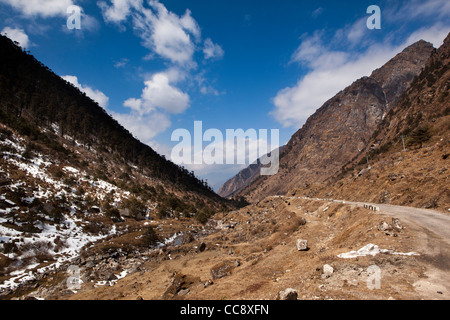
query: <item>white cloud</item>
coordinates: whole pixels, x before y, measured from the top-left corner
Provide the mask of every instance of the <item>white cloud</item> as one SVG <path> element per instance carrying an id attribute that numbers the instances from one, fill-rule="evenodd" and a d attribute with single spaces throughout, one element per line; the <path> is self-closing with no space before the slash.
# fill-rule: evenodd
<path id="1" fill-rule="evenodd" d="M 315 20 L 316 19 L 324 12 L 324 9 L 321 7 L 320 7 L 316 9 L 312 12 L 312 16 Z"/>
<path id="2" fill-rule="evenodd" d="M 450 2 L 447 0 L 408 0 L 398 7 L 393 7 L 396 8 L 392 10 L 388 10 L 383 14 L 389 21 L 408 20 L 419 18 L 433 18 L 435 22 L 437 19 L 441 19 L 450 17 Z"/>
<path id="3" fill-rule="evenodd" d="M 66 16 L 66 11 L 68 7 L 74 4 L 72 0 L 0 0 L 3 3 L 8 4 L 26 16 L 40 16 L 45 18 L 59 16 Z"/>
<path id="4" fill-rule="evenodd" d="M 0 2 L 9 5 L 22 14 L 25 18 L 29 18 L 35 25 L 32 32 L 36 32 L 36 28 L 41 29 L 45 29 L 45 26 L 39 25 L 34 21 L 35 17 L 49 18 L 60 17 L 67 18 L 69 15 L 67 9 L 75 5 L 74 0 L 0 0 Z M 81 9 L 81 30 L 86 31 L 96 31 L 99 27 L 99 23 L 95 18 L 84 13 L 82 7 L 76 6 Z M 62 30 L 67 33 L 70 31 L 64 23 Z M 80 33 L 75 33 L 76 35 L 80 35 Z M 27 29 L 31 31 L 31 28 Z"/>
<path id="5" fill-rule="evenodd" d="M 73 5 L 73 0 L 0 0 L 2 2 L 8 4 L 26 16 L 40 16 L 45 18 L 59 16 L 66 16 L 66 11 L 69 6 Z"/>
<path id="6" fill-rule="evenodd" d="M 199 25 L 191 15 L 190 10 L 186 10 L 183 16 L 179 16 L 175 13 L 171 12 L 161 3 L 155 0 L 148 1 L 149 8 L 144 6 L 142 0 L 111 0 L 111 6 L 104 1 L 99 2 L 99 6 L 102 10 L 105 21 L 118 24 L 126 21 L 130 16 L 134 30 L 138 33 L 142 41 L 143 46 L 153 51 L 163 58 L 175 64 L 186 67 L 191 68 L 195 66 L 193 56 L 196 48 L 196 44 L 201 38 L 201 33 Z"/>
<path id="7" fill-rule="evenodd" d="M 416 31 L 410 35 L 406 41 L 406 45 L 410 45 L 422 39 L 432 43 L 435 48 L 439 48 L 443 43 L 450 30 L 450 22 L 446 24 L 440 23 L 439 22 L 432 27 L 426 28 L 422 28 Z"/>
<path id="8" fill-rule="evenodd" d="M 30 45 L 30 41 L 28 36 L 24 31 L 23 29 L 5 27 L 0 33 L 5 35 L 12 40 L 18 42 L 19 44 L 22 48 L 26 48 Z"/>
<path id="9" fill-rule="evenodd" d="M 149 0 L 147 7 L 142 0 L 111 0 L 110 6 L 104 1 L 99 2 L 98 5 L 102 10 L 103 16 L 105 21 L 119 25 L 126 21 L 131 20 L 133 28 L 142 40 L 142 45 L 164 59 L 179 67 L 189 70 L 197 68 L 197 63 L 195 62 L 194 55 L 197 50 L 203 50 L 206 60 L 214 58 L 220 59 L 224 54 L 223 48 L 213 42 L 208 37 L 201 48 L 201 30 L 197 22 L 192 16 L 191 12 L 188 8 L 184 14 L 180 16 L 168 10 L 163 4 L 156 0 Z M 151 53 L 148 57 L 152 57 Z"/>
<path id="10" fill-rule="evenodd" d="M 354 23 L 336 31 L 333 39 L 325 39 L 325 31 L 317 31 L 309 36 L 304 34 L 301 38 L 302 42 L 292 56 L 290 61 L 300 64 L 310 70 L 294 86 L 285 88 L 279 91 L 273 101 L 275 108 L 271 113 L 277 121 L 286 127 L 291 126 L 298 128 L 320 107 L 327 101 L 356 80 L 364 76 L 368 76 L 375 70 L 392 58 L 406 47 L 422 39 L 433 43 L 436 48 L 440 46 L 447 35 L 450 28 L 450 23 L 437 21 L 433 25 L 421 28 L 412 33 L 409 37 L 395 43 L 393 35 L 387 34 L 384 41 L 380 43 L 371 42 L 365 39 L 364 19 L 359 19 Z M 423 9 L 422 15 L 431 14 L 432 9 L 437 11 L 439 0 L 430 0 L 424 3 L 413 2 L 414 7 Z M 346 51 L 333 49 L 337 47 L 347 47 Z M 444 5 L 442 11 L 447 11 L 448 5 Z M 409 7 L 403 10 L 409 12 L 411 8 Z"/>
<path id="11" fill-rule="evenodd" d="M 152 139 L 169 128 L 171 124 L 169 117 L 165 114 L 158 112 L 152 112 L 148 114 L 143 115 L 137 112 L 132 111 L 131 113 L 125 114 L 118 113 L 110 111 L 111 115 L 123 126 L 137 137 L 141 142 L 151 145 Z"/>
<path id="12" fill-rule="evenodd" d="M 106 22 L 115 23 L 120 23 L 124 21 L 129 17 L 131 13 L 131 9 L 137 9 L 141 8 L 142 4 L 142 0 L 109 0 L 113 3 L 110 7 L 105 1 L 99 1 L 98 6 L 102 9 L 103 17 Z"/>
<path id="13" fill-rule="evenodd" d="M 347 39 L 351 45 L 354 45 L 361 44 L 365 35 L 367 35 L 368 29 L 366 25 L 367 23 L 367 18 L 365 17 L 363 18 L 358 20 L 349 28 L 344 28 L 346 29 L 345 34 L 347 35 Z"/>
<path id="14" fill-rule="evenodd" d="M 109 101 L 109 97 L 107 97 L 104 93 L 89 86 L 84 86 L 80 84 L 77 77 L 75 76 L 69 75 L 68 75 L 60 77 L 62 78 L 68 82 L 72 84 L 82 92 L 83 92 L 89 97 L 96 102 L 102 107 L 105 109 L 108 107 Z"/>
<path id="15" fill-rule="evenodd" d="M 124 67 L 129 63 L 129 59 L 125 58 L 123 58 L 118 61 L 114 63 L 114 67 L 117 69 Z"/>
<path id="16" fill-rule="evenodd" d="M 141 99 L 131 98 L 127 100 L 126 100 L 123 105 L 126 107 L 127 107 L 142 114 L 142 101 Z"/>
<path id="17" fill-rule="evenodd" d="M 349 54 L 345 52 L 339 51 L 330 51 L 323 45 L 322 40 L 323 32 L 316 32 L 310 37 L 302 36 L 303 40 L 301 44 L 294 53 L 291 58 L 291 62 L 295 62 L 306 65 L 310 68 L 315 69 L 329 69 L 341 65 L 347 61 Z"/>
<path id="18" fill-rule="evenodd" d="M 200 88 L 200 92 L 204 95 L 211 95 L 218 96 L 222 94 L 218 91 L 218 90 L 211 86 L 203 86 Z"/>
<path id="19" fill-rule="evenodd" d="M 145 82 L 145 86 L 140 99 L 132 98 L 129 99 L 124 102 L 124 106 L 128 107 L 142 115 L 150 113 L 157 109 L 163 110 L 172 114 L 179 114 L 184 112 L 189 107 L 190 101 L 189 95 L 183 92 L 177 88 L 171 85 L 168 74 L 162 72 L 153 75 L 151 79 Z"/>
<path id="20" fill-rule="evenodd" d="M 190 68 L 194 66 L 193 57 L 196 47 L 192 39 L 191 35 L 198 36 L 200 32 L 198 26 L 195 29 L 196 22 L 192 19 L 190 11 L 188 9 L 184 16 L 180 17 L 173 13 L 168 11 L 163 5 L 155 1 L 151 1 L 150 4 L 155 11 L 144 9 L 141 14 L 136 14 L 133 16 L 134 26 L 140 34 L 144 46 L 152 50 L 160 56 L 172 62 L 172 63 Z"/>
<path id="21" fill-rule="evenodd" d="M 100 25 L 98 21 L 95 17 L 85 14 L 82 9 L 81 15 L 81 19 L 80 17 L 81 23 L 81 30 L 86 31 L 96 31 L 99 29 Z"/>
<path id="22" fill-rule="evenodd" d="M 224 51 L 220 45 L 213 43 L 211 39 L 209 38 L 205 40 L 204 45 L 203 52 L 206 60 L 211 59 L 219 59 L 223 58 L 224 54 Z"/>

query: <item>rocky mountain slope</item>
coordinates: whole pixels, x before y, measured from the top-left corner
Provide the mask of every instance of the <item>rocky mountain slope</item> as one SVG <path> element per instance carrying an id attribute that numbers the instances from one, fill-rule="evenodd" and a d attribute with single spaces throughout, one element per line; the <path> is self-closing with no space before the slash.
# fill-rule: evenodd
<path id="1" fill-rule="evenodd" d="M 7 296 L 45 274 L 63 268 L 97 242 L 114 241 L 108 248 L 108 254 L 127 254 L 149 249 L 169 241 L 178 231 L 174 229 L 172 234 L 159 233 L 159 238 L 151 227 L 139 222 L 154 219 L 162 221 L 168 218 L 183 218 L 200 224 L 206 222 L 211 215 L 220 210 L 228 210 L 235 207 L 214 193 L 208 185 L 183 168 L 177 166 L 137 140 L 88 97 L 56 75 L 6 37 L 0 36 L 0 170 L 0 296 Z M 121 241 L 124 237 L 132 237 L 132 241 Z"/>
<path id="2" fill-rule="evenodd" d="M 218 192 L 219 195 L 225 198 L 233 197 L 235 194 L 239 193 L 239 191 L 248 186 L 259 177 L 261 173 L 261 169 L 263 166 L 260 158 L 254 163 L 248 167 L 240 171 L 237 175 L 225 182 Z M 285 147 L 283 146 L 278 149 L 278 153 L 282 153 Z"/>
<path id="3" fill-rule="evenodd" d="M 314 183 L 321 182 L 332 176 L 364 149 L 378 126 L 397 103 L 404 92 L 410 85 L 416 76 L 420 74 L 430 56 L 435 50 L 431 44 L 424 41 L 420 41 L 407 48 L 379 69 L 374 71 L 371 76 L 360 79 L 328 101 L 313 115 L 309 118 L 304 126 L 292 137 L 281 156 L 280 163 L 280 172 L 276 175 L 268 177 L 259 177 L 249 186 L 240 191 L 238 195 L 244 196 L 250 201 L 257 201 L 269 195 L 284 194 L 295 187 L 306 187 Z"/>
<path id="4" fill-rule="evenodd" d="M 415 79 L 410 87 L 400 99 L 398 105 L 390 111 L 374 133 L 367 146 L 362 152 L 345 166 L 343 173 L 321 185 L 311 186 L 309 190 L 301 188 L 297 191 L 311 195 L 328 196 L 342 199 L 371 201 L 379 203 L 389 203 L 437 209 L 448 213 L 450 209 L 450 175 L 448 162 L 450 154 L 450 99 L 448 98 L 450 90 L 450 34 L 441 46 L 429 59 L 422 73 Z"/>

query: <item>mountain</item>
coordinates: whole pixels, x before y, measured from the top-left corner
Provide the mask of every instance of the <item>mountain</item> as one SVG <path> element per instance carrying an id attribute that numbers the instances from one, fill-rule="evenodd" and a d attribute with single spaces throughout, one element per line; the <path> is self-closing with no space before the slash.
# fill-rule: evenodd
<path id="1" fill-rule="evenodd" d="M 220 197 L 203 181 L 197 179 L 193 173 L 172 163 L 135 138 L 95 102 L 49 69 L 6 37 L 0 36 L 0 153 L 0 279 L 0 296 L 10 296 L 16 289 L 77 258 L 82 254 L 90 255 L 87 250 L 93 247 L 107 257 L 129 256 L 155 249 L 155 246 L 162 246 L 185 228 L 191 230 L 202 230 L 204 224 L 217 211 L 234 209 L 234 204 Z M 166 219 L 174 219 L 167 229 L 164 228 Z M 160 221 L 157 225 L 149 225 L 149 221 Z"/>
<path id="2" fill-rule="evenodd" d="M 424 69 L 400 98 L 398 103 L 381 122 L 366 146 L 357 157 L 348 163 L 341 174 L 320 185 L 312 186 L 309 190 L 301 188 L 296 192 L 316 197 L 331 197 L 350 200 L 405 205 L 442 210 L 447 212 L 450 208 L 450 199 L 448 162 L 450 155 L 450 99 L 448 98 L 450 90 L 450 33 L 440 48 L 431 55 Z"/>
<path id="3" fill-rule="evenodd" d="M 372 78 L 363 78 L 337 96 L 344 100 L 332 110 L 337 115 L 340 108 L 356 119 L 337 119 L 338 123 L 357 126 L 361 110 L 354 101 L 374 104 L 367 113 L 368 122 L 378 122 L 367 141 L 351 159 L 339 158 L 345 164 L 334 175 L 292 188 L 286 196 L 270 196 L 240 209 L 225 207 L 231 203 L 201 190 L 201 185 L 193 191 L 176 180 L 165 179 L 170 173 L 155 175 L 145 165 L 145 159 L 124 161 L 119 147 L 113 150 L 89 131 L 76 133 L 64 119 L 44 125 L 29 106 L 41 106 L 43 112 L 52 101 L 35 94 L 23 103 L 33 87 L 11 86 L 12 92 L 2 91 L 8 98 L 1 108 L 0 129 L 0 299 L 95 300 L 220 300 L 228 299 L 257 300 L 283 299 L 287 293 L 302 300 L 401 300 L 446 299 L 450 298 L 448 266 L 450 251 L 448 243 L 449 216 L 435 211 L 447 211 L 449 207 L 450 108 L 448 96 L 450 81 L 450 36 L 439 50 L 433 50 L 423 69 L 400 96 L 388 83 L 397 76 L 386 73 L 382 84 Z M 47 94 L 52 100 L 60 92 L 63 101 L 84 100 L 81 94 L 65 83 Z M 372 214 L 363 204 L 334 200 L 341 197 L 360 201 L 381 208 L 379 214 Z M 35 88 L 50 86 L 35 70 L 30 79 Z M 0 86 L 18 81 L 0 73 Z M 377 274 L 381 269 L 383 290 L 376 290 Z M 64 89 L 74 93 L 73 99 L 61 93 Z M 9 73 L 20 79 L 28 75 L 16 72 Z M 294 147 L 281 153 L 291 158 Z M 87 117 L 90 109 L 86 108 L 79 116 Z M 311 128 L 297 134 L 317 133 Z M 409 204 L 402 207 L 378 203 Z M 180 309 L 173 308 L 168 311 L 179 315 Z M 314 151 L 315 144 L 302 144 Z M 399 102 L 394 106 L 387 104 L 395 99 Z M 67 113 L 69 120 L 79 115 Z M 319 125 L 318 116 L 311 123 Z M 345 127 L 341 133 L 349 134 Z M 91 104 L 93 111 L 99 107 Z"/>
<path id="4" fill-rule="evenodd" d="M 225 182 L 221 188 L 219 189 L 218 194 L 224 198 L 233 197 L 233 195 L 237 193 L 241 190 L 249 185 L 256 179 L 260 176 L 261 169 L 263 166 L 261 162 L 262 158 L 257 160 L 257 161 L 246 168 L 240 171 L 237 175 Z M 278 152 L 282 152 L 284 150 L 284 146 L 279 148 Z M 269 158 L 271 155 L 269 153 Z"/>
<path id="5" fill-rule="evenodd" d="M 162 157 L 149 147 L 136 139 L 104 110 L 83 93 L 55 74 L 49 69 L 19 47 L 14 45 L 11 40 L 3 36 L 0 39 L 0 90 L 2 97 L 0 104 L 0 112 L 2 123 L 9 126 L 35 138 L 44 138 L 32 131 L 39 128 L 50 129 L 55 126 L 59 128 L 58 133 L 61 137 L 68 135 L 89 149 L 93 147 L 104 151 L 124 162 L 130 162 L 138 166 L 148 175 L 159 179 L 166 180 L 192 190 L 214 194 L 204 182 L 198 180 L 193 174 Z"/>
<path id="6" fill-rule="evenodd" d="M 373 134 L 389 112 L 397 103 L 416 76 L 420 74 L 430 56 L 435 50 L 431 44 L 424 41 L 420 41 L 407 48 L 379 69 L 375 70 L 370 77 L 364 77 L 358 80 L 328 101 L 310 117 L 302 128 L 293 136 L 280 156 L 280 170 L 277 175 L 257 178 L 252 184 L 238 192 L 238 195 L 246 197 L 248 201 L 258 201 L 269 195 L 283 194 L 296 187 L 307 187 L 313 183 L 320 183 L 340 171 L 342 167 L 355 157 L 365 148 Z"/>

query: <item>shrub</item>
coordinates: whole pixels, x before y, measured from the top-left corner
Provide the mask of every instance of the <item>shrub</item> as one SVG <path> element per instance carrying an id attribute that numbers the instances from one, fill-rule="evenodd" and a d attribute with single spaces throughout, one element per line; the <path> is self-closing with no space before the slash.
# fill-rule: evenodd
<path id="1" fill-rule="evenodd" d="M 141 215 L 145 215 L 147 209 L 144 203 L 138 199 L 136 198 L 131 198 L 124 201 L 123 206 L 124 209 L 128 209 L 131 217 L 136 218 Z"/>
<path id="2" fill-rule="evenodd" d="M 429 125 L 422 125 L 416 129 L 412 132 L 407 140 L 407 145 L 410 146 L 416 145 L 420 144 L 420 148 L 422 148 L 423 144 L 431 139 L 432 135 L 431 129 Z"/>
<path id="3" fill-rule="evenodd" d="M 74 186 L 76 183 L 76 179 L 73 177 L 67 177 L 69 178 L 65 178 L 63 182 L 63 184 L 64 184 L 70 187 Z"/>
<path id="4" fill-rule="evenodd" d="M 3 253 L 6 254 L 14 253 L 18 251 L 18 249 L 17 245 L 13 242 L 8 242 L 3 244 Z"/>
<path id="5" fill-rule="evenodd" d="M 171 215 L 171 211 L 167 205 L 163 204 L 159 204 L 157 214 L 158 218 L 163 219 L 164 219 L 170 216 Z"/>
<path id="6" fill-rule="evenodd" d="M 159 240 L 159 238 L 156 232 L 153 227 L 149 226 L 151 227 L 147 227 L 145 231 L 142 239 L 143 239 L 145 245 L 152 246 L 156 245 Z"/>
<path id="7" fill-rule="evenodd" d="M 60 224 L 64 219 L 63 209 L 59 207 L 58 207 L 54 209 L 50 214 L 51 217 L 55 223 Z"/>
<path id="8" fill-rule="evenodd" d="M 93 235 L 106 234 L 109 230 L 103 223 L 99 222 L 94 222 L 92 221 L 87 224 L 88 225 L 83 226 L 83 231 L 86 233 L 92 234 Z"/>
<path id="9" fill-rule="evenodd" d="M 122 221 L 120 213 L 118 209 L 114 208 L 109 208 L 105 213 L 105 215 L 109 218 L 114 222 L 120 222 Z"/>
<path id="10" fill-rule="evenodd" d="M 22 153 L 22 157 L 27 160 L 32 158 L 33 154 L 33 148 L 31 143 L 28 143 L 26 147 L 24 152 Z"/>
<path id="11" fill-rule="evenodd" d="M 63 178 L 65 174 L 64 173 L 63 171 L 59 170 L 55 172 L 54 176 L 59 179 Z"/>
<path id="12" fill-rule="evenodd" d="M 78 197 L 82 197 L 85 193 L 84 187 L 83 189 L 81 186 L 80 186 L 75 193 L 76 196 Z"/>
<path id="13" fill-rule="evenodd" d="M 215 213 L 213 209 L 205 206 L 198 212 L 195 215 L 196 220 L 202 224 L 206 224 L 211 216 L 213 216 Z"/>

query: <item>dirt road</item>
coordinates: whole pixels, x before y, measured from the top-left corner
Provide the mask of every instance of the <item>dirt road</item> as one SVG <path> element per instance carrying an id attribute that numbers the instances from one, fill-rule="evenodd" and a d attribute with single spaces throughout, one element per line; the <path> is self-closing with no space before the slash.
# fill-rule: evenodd
<path id="1" fill-rule="evenodd" d="M 373 213 L 398 218 L 401 222 L 416 233 L 416 240 L 419 246 L 418 250 L 421 254 L 426 270 L 427 279 L 419 279 L 415 284 L 416 290 L 421 294 L 424 299 L 443 299 L 450 300 L 450 216 L 433 210 L 384 204 L 377 204 L 361 202 L 356 202 L 340 200 L 304 198 L 311 200 L 330 201 L 359 206 L 370 205 L 380 209 Z"/>
<path id="2" fill-rule="evenodd" d="M 445 242 L 450 245 L 450 216 L 444 214 L 439 212 L 427 209 L 400 206 L 383 204 L 375 204 L 345 201 L 344 202 L 348 204 L 352 204 L 360 206 L 364 206 L 364 204 L 368 204 L 380 208 L 378 213 L 395 217 L 401 220 L 409 222 L 426 229 L 434 233 Z"/>

